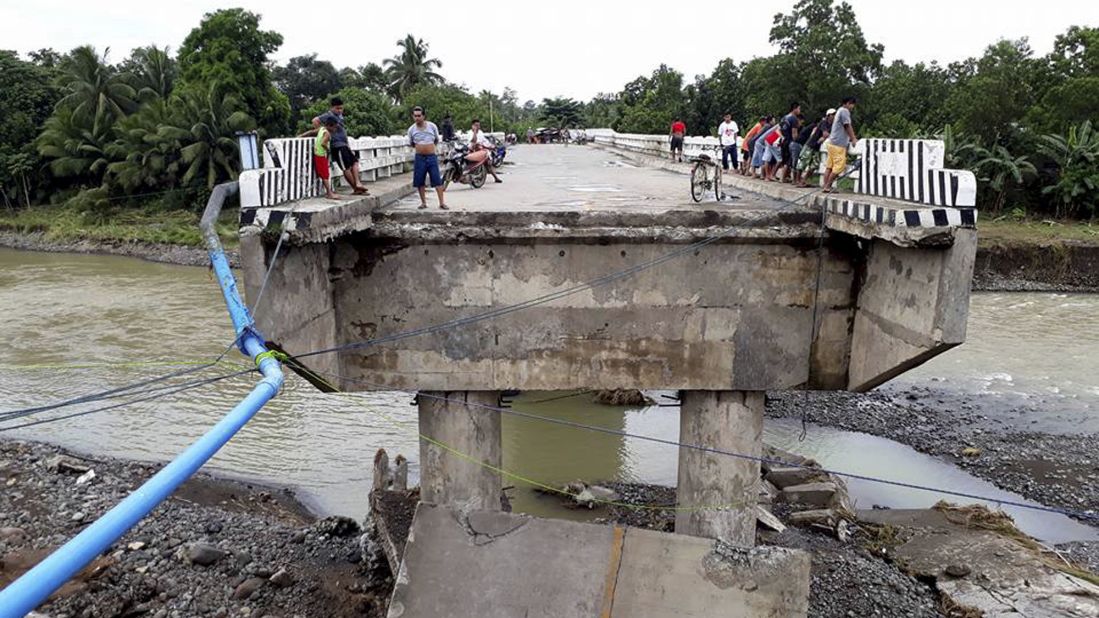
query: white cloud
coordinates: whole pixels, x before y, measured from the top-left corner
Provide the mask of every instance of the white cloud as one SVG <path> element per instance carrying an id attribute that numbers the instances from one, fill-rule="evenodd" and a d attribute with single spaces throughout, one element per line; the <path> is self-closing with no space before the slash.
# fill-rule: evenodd
<path id="1" fill-rule="evenodd" d="M 230 4 L 205 0 L 165 2 L 122 0 L 103 2 L 40 0 L 30 3 L 7 0 L 0 7 L 0 47 L 25 52 L 47 46 L 63 52 L 83 43 L 110 49 L 116 61 L 134 47 L 151 43 L 176 48 L 206 12 L 237 4 L 262 15 L 262 27 L 282 33 L 286 42 L 276 55 L 278 61 L 313 52 L 339 66 L 357 66 L 395 54 L 395 42 L 409 32 L 428 41 L 433 55 L 444 61 L 442 74 L 475 90 L 515 88 L 522 100 L 558 95 L 586 99 L 601 91 L 616 92 L 628 81 L 665 63 L 688 76 L 710 72 L 721 58 L 731 57 L 738 61 L 774 52 L 767 40 L 774 13 L 790 11 L 793 0 L 735 3 L 704 0 L 692 3 L 617 3 L 565 0 L 554 3 L 521 1 L 489 3 L 481 11 L 450 1 L 323 3 L 241 1 Z M 883 43 L 887 59 L 950 62 L 978 54 L 995 39 L 1028 36 L 1038 54 L 1050 51 L 1055 36 L 1074 24 L 1099 26 L 1099 2 L 1048 0 L 1039 4 L 1015 0 L 993 1 L 926 0 L 919 2 L 850 0 L 869 41 Z"/>

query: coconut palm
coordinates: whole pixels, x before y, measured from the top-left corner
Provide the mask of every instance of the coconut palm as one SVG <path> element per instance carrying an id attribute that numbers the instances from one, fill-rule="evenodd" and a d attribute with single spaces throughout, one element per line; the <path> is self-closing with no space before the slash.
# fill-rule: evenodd
<path id="1" fill-rule="evenodd" d="M 1026 156 L 1013 156 L 1003 145 L 996 145 L 990 150 L 978 147 L 977 151 L 982 156 L 973 165 L 973 169 L 981 180 L 987 183 L 990 188 L 997 193 L 993 205 L 993 212 L 998 212 L 1002 209 L 1007 193 L 1009 181 L 1020 187 L 1027 179 L 1034 176 L 1038 173 L 1035 167 Z"/>
<path id="2" fill-rule="evenodd" d="M 173 121 L 173 108 L 166 99 L 156 99 L 143 104 L 138 112 L 118 121 L 115 131 L 119 137 L 107 147 L 107 152 L 114 160 L 107 169 L 115 183 L 124 190 L 128 191 L 172 187 L 178 179 L 180 142 L 163 134 L 170 129 Z"/>
<path id="3" fill-rule="evenodd" d="M 148 102 L 158 99 L 166 101 L 171 96 L 178 70 L 175 60 L 169 55 L 167 47 L 160 49 L 151 46 L 135 49 L 129 62 L 130 76 L 130 82 L 136 93 L 137 98 L 143 102 Z"/>
<path id="4" fill-rule="evenodd" d="M 55 177 L 73 180 L 78 184 L 98 184 L 110 162 L 107 147 L 111 139 L 109 127 L 97 125 L 88 126 L 75 110 L 67 107 L 59 107 L 45 122 L 41 133 L 36 141 L 39 154 L 49 160 L 48 168 Z"/>
<path id="5" fill-rule="evenodd" d="M 159 139 L 176 140 L 180 145 L 179 151 L 183 185 L 204 184 L 208 189 L 225 179 L 235 179 L 239 172 L 239 154 L 235 132 L 255 129 L 255 121 L 243 111 L 243 106 L 233 95 L 225 95 L 221 89 L 214 84 L 203 90 L 189 90 L 173 99 L 174 117 L 171 125 L 161 127 L 158 132 Z"/>
<path id="6" fill-rule="evenodd" d="M 118 72 L 88 45 L 75 48 L 63 64 L 63 72 L 60 79 L 66 94 L 56 106 L 71 109 L 74 113 L 73 119 L 79 120 L 91 125 L 91 133 L 99 135 L 115 121 L 136 108 L 135 100 L 136 92 L 127 82 L 127 76 Z"/>
<path id="7" fill-rule="evenodd" d="M 397 45 L 401 48 L 401 52 L 393 58 L 385 59 L 383 63 L 389 92 L 398 103 L 402 101 L 404 96 L 414 87 L 421 84 L 431 84 L 442 83 L 443 77 L 434 71 L 442 66 L 441 62 L 437 59 L 428 57 L 428 44 L 421 39 L 417 39 L 409 33 L 404 39 L 397 41 Z"/>
<path id="8" fill-rule="evenodd" d="M 1091 217 L 1099 212 L 1099 134 L 1088 120 L 1081 124 L 1070 128 L 1067 135 L 1044 135 L 1039 138 L 1038 148 L 1040 152 L 1050 158 L 1058 167 L 1056 182 L 1043 188 L 1043 193 L 1052 195 L 1057 200 L 1057 216 L 1074 215 L 1085 209 Z"/>

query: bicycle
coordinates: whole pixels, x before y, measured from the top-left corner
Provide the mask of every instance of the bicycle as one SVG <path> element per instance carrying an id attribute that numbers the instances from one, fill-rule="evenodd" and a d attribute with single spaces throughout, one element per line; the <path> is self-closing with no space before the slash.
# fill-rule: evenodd
<path id="1" fill-rule="evenodd" d="M 722 200 L 721 183 L 722 167 L 717 163 L 715 158 L 705 153 L 690 157 L 689 161 L 694 164 L 691 171 L 691 196 L 695 203 L 701 202 L 704 194 L 712 188 L 717 202 Z M 712 147 L 715 152 L 720 148 Z"/>

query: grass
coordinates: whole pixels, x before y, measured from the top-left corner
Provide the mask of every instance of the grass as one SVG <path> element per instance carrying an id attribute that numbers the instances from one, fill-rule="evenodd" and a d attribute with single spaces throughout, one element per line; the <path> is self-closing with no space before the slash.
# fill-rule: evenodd
<path id="1" fill-rule="evenodd" d="M 88 240 L 109 243 L 144 243 L 199 247 L 204 247 L 199 228 L 199 214 L 189 210 L 170 210 L 154 208 L 132 209 L 119 209 L 103 215 L 92 215 L 62 206 L 38 206 L 14 211 L 0 209 L 0 230 L 26 234 L 41 233 L 46 241 L 62 243 Z M 231 209 L 222 213 L 217 225 L 218 232 L 225 247 L 235 247 L 238 243 L 236 212 Z"/>
<path id="2" fill-rule="evenodd" d="M 978 219 L 978 237 L 980 246 L 1031 244 L 1047 245 L 1068 241 L 1099 245 L 1099 225 L 1091 222 L 1042 220 L 1015 220 L 1006 218 Z"/>

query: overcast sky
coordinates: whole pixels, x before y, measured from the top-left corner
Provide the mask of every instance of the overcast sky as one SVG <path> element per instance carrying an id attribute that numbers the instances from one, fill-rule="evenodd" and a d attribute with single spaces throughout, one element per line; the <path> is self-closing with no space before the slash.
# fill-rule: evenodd
<path id="1" fill-rule="evenodd" d="M 774 13 L 789 11 L 795 0 L 660 2 L 540 1 L 506 0 L 484 4 L 486 11 L 470 10 L 479 4 L 422 0 L 411 2 L 278 2 L 190 0 L 30 1 L 0 0 L 0 47 L 24 52 L 49 46 L 61 52 L 88 42 L 100 50 L 110 47 L 112 61 L 125 57 L 133 47 L 150 44 L 176 48 L 205 13 L 222 7 L 241 6 L 262 15 L 261 27 L 281 33 L 285 42 L 274 58 L 282 62 L 293 56 L 315 53 L 339 66 L 358 66 L 396 54 L 395 42 L 409 32 L 429 42 L 431 54 L 443 61 L 443 75 L 474 90 L 515 88 L 521 100 L 563 95 L 585 100 L 599 92 L 617 92 L 628 81 L 665 63 L 688 76 L 710 72 L 722 57 L 739 61 L 774 52 L 767 39 Z M 996 39 L 1026 37 L 1039 55 L 1051 50 L 1054 37 L 1072 25 L 1099 26 L 1099 3 L 1094 0 L 1046 0 L 1039 2 L 1012 0 L 849 0 L 869 41 L 883 43 L 887 60 L 950 62 L 977 54 Z M 318 10 L 324 17 L 310 19 L 307 10 Z M 691 22 L 705 15 L 705 23 Z"/>

